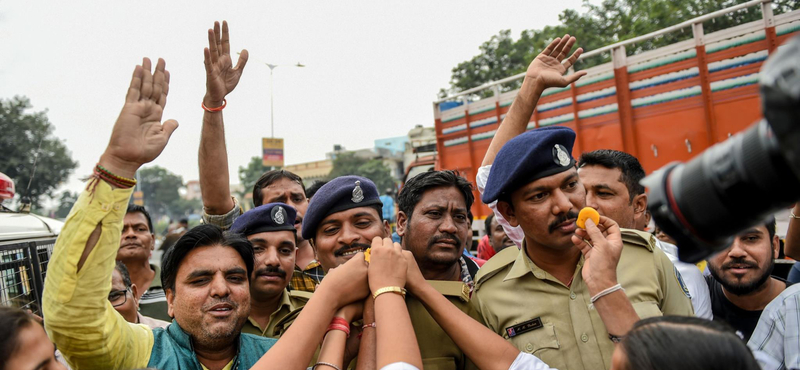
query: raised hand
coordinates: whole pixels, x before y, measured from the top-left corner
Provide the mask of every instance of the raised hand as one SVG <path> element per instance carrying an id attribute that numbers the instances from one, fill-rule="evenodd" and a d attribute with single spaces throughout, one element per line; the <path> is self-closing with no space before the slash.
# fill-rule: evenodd
<path id="1" fill-rule="evenodd" d="M 223 100 L 225 96 L 234 90 L 238 83 L 249 56 L 247 50 L 242 50 L 238 59 L 237 65 L 233 67 L 232 60 L 230 54 L 230 42 L 227 22 L 223 20 L 221 31 L 219 22 L 215 22 L 214 29 L 208 29 L 208 35 L 209 47 L 204 49 L 204 62 L 207 75 L 207 89 L 204 103 L 207 107 L 212 108 L 222 105 Z"/>
<path id="2" fill-rule="evenodd" d="M 576 42 L 576 37 L 571 37 L 567 34 L 562 38 L 557 38 L 550 43 L 531 63 L 528 68 L 526 74 L 526 78 L 533 78 L 540 86 L 542 90 L 551 87 L 564 87 L 576 81 L 583 76 L 587 74 L 584 70 L 568 76 L 563 76 L 577 60 L 584 50 L 580 47 L 568 58 L 566 57 Z"/>
<path id="3" fill-rule="evenodd" d="M 412 252 L 405 250 L 402 252 L 403 256 L 407 263 L 406 286 L 407 290 L 413 293 L 417 292 L 426 282 L 420 270 Z"/>
<path id="4" fill-rule="evenodd" d="M 110 140 L 106 149 L 100 160 L 100 164 L 116 175 L 133 178 L 140 165 L 153 161 L 163 151 L 171 135 L 178 126 L 177 121 L 171 120 L 161 123 L 162 116 L 166 103 L 169 90 L 169 72 L 165 70 L 165 62 L 162 58 L 158 60 L 154 73 L 151 74 L 151 61 L 145 57 L 141 66 L 136 65 L 123 108 L 113 128 Z"/>
<path id="5" fill-rule="evenodd" d="M 592 295 L 617 284 L 616 272 L 623 246 L 621 231 L 617 223 L 608 217 L 600 216 L 600 225 L 595 225 L 591 219 L 586 221 L 586 230 L 578 228 L 572 238 L 572 242 L 579 247 L 585 259 L 581 274 Z"/>
<path id="6" fill-rule="evenodd" d="M 385 238 L 375 237 L 372 242 L 371 252 L 368 273 L 370 290 L 374 293 L 381 288 L 392 286 L 404 287 L 406 282 L 407 263 L 403 256 L 403 250 L 399 243 L 393 243 L 392 238 Z"/>

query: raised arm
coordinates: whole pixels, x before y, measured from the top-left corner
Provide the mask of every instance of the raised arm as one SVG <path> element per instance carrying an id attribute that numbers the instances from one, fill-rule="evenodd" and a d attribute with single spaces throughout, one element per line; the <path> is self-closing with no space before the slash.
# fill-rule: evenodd
<path id="1" fill-rule="evenodd" d="M 203 99 L 204 111 L 198 162 L 202 198 L 205 213 L 209 215 L 222 215 L 231 211 L 234 207 L 229 185 L 230 180 L 224 130 L 222 109 L 218 110 L 225 102 L 225 98 L 237 86 L 248 58 L 248 50 L 242 50 L 236 66 L 233 67 L 230 51 L 230 42 L 227 22 L 223 21 L 221 31 L 219 22 L 215 22 L 214 29 L 208 29 L 208 37 L 209 47 L 204 49 L 204 61 L 206 73 L 206 93 Z M 226 228 L 231 225 L 216 225 Z"/>
<path id="2" fill-rule="evenodd" d="M 107 300 L 122 228 L 122 221 L 133 189 L 106 174 L 132 179 L 140 166 L 155 159 L 163 150 L 170 136 L 179 124 L 173 120 L 160 123 L 168 92 L 169 76 L 163 60 L 158 61 L 154 74 L 150 73 L 151 61 L 145 58 L 141 66 L 136 66 L 122 111 L 113 129 L 109 143 L 99 162 L 98 168 L 106 172 L 101 175 L 95 174 L 71 211 L 56 243 L 48 268 L 43 301 L 45 324 L 48 335 L 62 352 L 73 369 L 134 368 L 146 366 L 153 343 L 153 333 L 146 327 L 127 323 Z"/>
<path id="3" fill-rule="evenodd" d="M 463 312 L 454 305 L 426 281 L 422 275 L 411 252 L 405 251 L 403 253 L 408 265 L 408 269 L 406 287 L 426 308 L 433 318 L 455 343 L 478 368 L 486 370 L 508 370 L 518 357 L 527 355 L 520 355 L 520 351 L 509 342 Z M 546 370 L 551 369 L 543 362 L 532 356 L 525 359 L 526 370 Z"/>
<path id="4" fill-rule="evenodd" d="M 580 47 L 567 59 L 568 54 L 576 42 L 576 38 L 566 35 L 562 38 L 556 38 L 532 61 L 527 70 L 522 86 L 492 140 L 481 165 L 486 166 L 492 164 L 498 152 L 506 142 L 525 132 L 526 128 L 540 97 L 545 89 L 551 87 L 564 87 L 576 81 L 587 73 L 583 71 L 567 76 L 563 76 L 577 60 L 583 51 Z"/>
<path id="5" fill-rule="evenodd" d="M 406 285 L 407 263 L 403 255 L 402 247 L 388 238 L 375 237 L 372 242 L 369 270 L 369 286 L 374 298 L 377 349 L 376 350 L 377 368 L 381 369 L 388 365 L 401 362 L 413 365 L 418 369 L 422 369 L 422 360 L 416 336 L 403 295 L 393 292 L 384 292 L 388 289 L 404 288 Z"/>
<path id="6" fill-rule="evenodd" d="M 313 296 L 305 306 L 298 317 L 276 343 L 251 369 L 256 370 L 282 370 L 305 369 L 313 357 L 314 353 L 325 336 L 326 330 L 335 314 L 343 307 L 349 304 L 365 298 L 370 290 L 367 284 L 367 267 L 363 253 L 359 253 L 346 263 L 329 271 L 322 283 L 318 286 Z M 330 346 L 338 346 L 333 340 Z M 343 344 L 338 347 L 344 348 Z"/>

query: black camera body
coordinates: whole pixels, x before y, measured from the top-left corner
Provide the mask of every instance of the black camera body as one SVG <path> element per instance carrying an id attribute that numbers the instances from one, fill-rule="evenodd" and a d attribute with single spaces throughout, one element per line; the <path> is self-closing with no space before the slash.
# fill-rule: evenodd
<path id="1" fill-rule="evenodd" d="M 680 259 L 687 262 L 696 262 L 715 252 L 727 248 L 738 232 L 763 222 L 774 213 L 800 200 L 800 35 L 786 42 L 762 67 L 759 84 L 761 93 L 764 119 L 754 124 L 745 131 L 711 147 L 687 163 L 673 162 L 642 180 L 642 184 L 649 189 L 648 207 L 656 224 L 677 242 Z"/>

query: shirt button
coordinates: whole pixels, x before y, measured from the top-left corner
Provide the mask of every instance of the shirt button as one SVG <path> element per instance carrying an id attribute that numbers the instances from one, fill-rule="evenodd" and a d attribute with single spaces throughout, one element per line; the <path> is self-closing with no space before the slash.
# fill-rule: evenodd
<path id="1" fill-rule="evenodd" d="M 532 343 L 528 342 L 525 347 L 525 350 L 530 353 L 533 351 L 533 347 Z"/>
<path id="2" fill-rule="evenodd" d="M 589 338 L 587 334 L 584 333 L 583 335 L 582 333 L 581 340 L 584 342 L 588 342 Z"/>
<path id="3" fill-rule="evenodd" d="M 570 295 L 570 299 L 575 300 L 577 296 L 574 292 L 571 292 Z"/>

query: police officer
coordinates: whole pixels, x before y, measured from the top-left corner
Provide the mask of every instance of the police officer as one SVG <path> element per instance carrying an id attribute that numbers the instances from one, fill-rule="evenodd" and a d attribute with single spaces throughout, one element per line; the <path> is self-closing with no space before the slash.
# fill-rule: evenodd
<path id="1" fill-rule="evenodd" d="M 639 318 L 663 315 L 692 315 L 692 305 L 677 278 L 672 264 L 662 251 L 654 247 L 654 239 L 650 234 L 626 229 L 622 231 L 613 220 L 602 216 L 598 225 L 587 220 L 587 230 L 578 230 L 575 223 L 578 211 L 584 207 L 586 194 L 580 181 L 571 155 L 575 134 L 570 128 L 556 126 L 532 130 L 508 141 L 498 153 L 491 170 L 482 198 L 485 203 L 496 201 L 498 210 L 511 226 L 521 226 L 524 236 L 521 250 L 507 249 L 496 255 L 479 271 L 474 301 L 487 325 L 524 351 L 535 354 L 550 366 L 560 369 L 590 369 L 609 368 L 614 345 Z"/>
<path id="2" fill-rule="evenodd" d="M 382 218 L 382 206 L 378 191 L 373 182 L 363 177 L 355 176 L 342 176 L 332 180 L 320 188 L 311 200 L 302 227 L 303 238 L 312 241 L 318 260 L 326 271 L 337 266 L 370 247 L 373 237 L 389 238 L 391 234 L 388 222 Z M 409 313 L 418 341 L 425 369 L 472 369 L 476 368 L 433 319 L 421 303 L 409 295 L 406 300 Z M 460 243 L 456 251 L 450 251 L 458 254 L 450 266 L 445 266 L 439 270 L 429 269 L 433 275 L 449 271 L 456 271 L 453 281 L 431 281 L 435 288 L 460 308 L 478 320 L 477 312 L 469 305 L 469 288 L 461 279 L 462 274 L 460 254 L 464 243 Z M 365 343 L 374 332 L 367 325 L 365 329 L 358 357 L 369 356 L 365 351 L 374 351 L 374 342 L 365 348 Z M 465 218 L 472 201 L 461 198 L 458 208 Z M 365 314 L 364 323 L 369 325 L 371 320 Z M 426 240 L 434 235 L 423 236 L 419 237 Z M 448 249 L 443 244 L 441 249 Z"/>
<path id="3" fill-rule="evenodd" d="M 267 337 L 278 338 L 284 332 L 297 316 L 311 296 L 309 292 L 287 289 L 291 280 L 295 264 L 296 252 L 296 231 L 295 227 L 296 209 L 284 203 L 269 203 L 249 210 L 234 221 L 230 231 L 244 235 L 253 245 L 256 262 L 250 280 L 251 311 L 241 332 Z"/>

